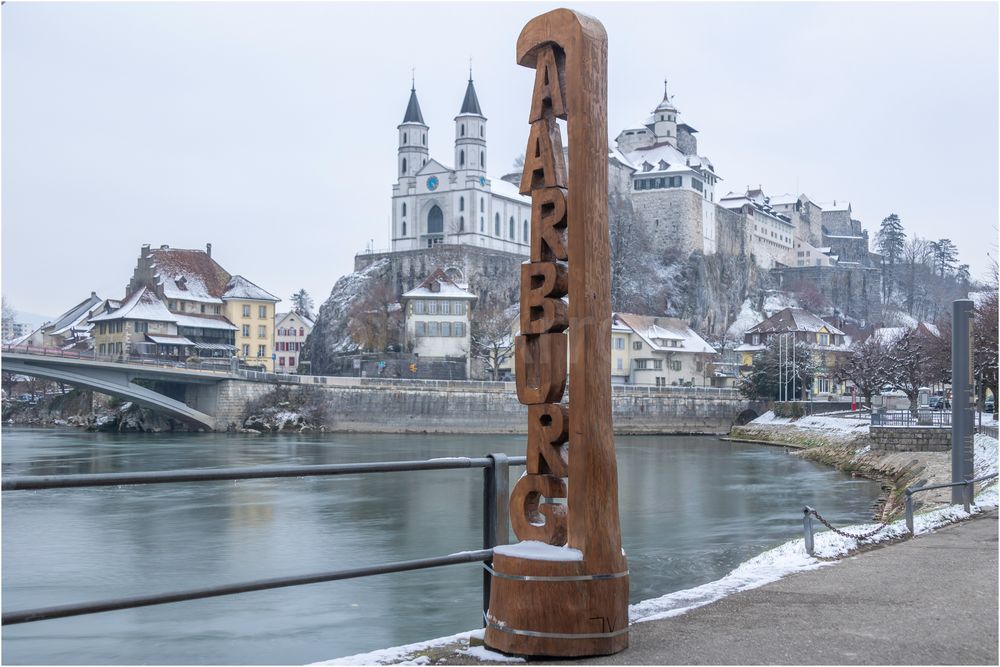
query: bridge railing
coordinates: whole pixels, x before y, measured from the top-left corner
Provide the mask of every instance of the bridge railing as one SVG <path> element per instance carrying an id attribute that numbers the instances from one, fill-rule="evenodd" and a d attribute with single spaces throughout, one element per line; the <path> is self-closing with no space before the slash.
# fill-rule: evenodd
<path id="1" fill-rule="evenodd" d="M 177 369 L 222 375 L 232 375 L 232 370 L 227 359 L 224 365 L 208 357 L 203 361 L 191 362 L 122 353 L 118 354 L 101 354 L 91 350 L 66 350 L 58 348 L 25 345 L 17 346 L 5 345 L 1 348 L 4 354 L 13 353 L 47 357 L 56 357 L 123 365 L 128 366 L 137 366 Z"/>
<path id="2" fill-rule="evenodd" d="M 480 458 L 454 457 L 425 460 L 296 466 L 269 466 L 103 474 L 3 477 L 2 491 L 15 491 L 134 485 L 347 475 L 474 468 L 483 468 L 483 525 L 482 548 L 440 556 L 347 569 L 276 578 L 254 580 L 208 587 L 8 612 L 2 613 L 2 625 L 8 625 L 243 593 L 248 592 L 431 568 L 479 561 L 491 564 L 494 546 L 508 543 L 509 519 L 506 499 L 509 492 L 509 467 L 526 465 L 526 457 L 510 457 L 498 452 Z M 483 618 L 488 608 L 491 578 L 485 567 L 483 573 Z"/>

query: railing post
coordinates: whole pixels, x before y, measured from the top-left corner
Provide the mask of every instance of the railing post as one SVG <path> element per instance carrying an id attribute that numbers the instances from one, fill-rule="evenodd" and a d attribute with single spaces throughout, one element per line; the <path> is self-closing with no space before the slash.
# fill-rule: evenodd
<path id="1" fill-rule="evenodd" d="M 484 469 L 483 536 L 483 549 L 491 549 L 497 545 L 507 543 L 509 532 L 508 496 L 509 490 L 509 463 L 507 455 L 502 453 L 488 454 L 492 464 Z M 483 623 L 485 628 L 490 598 L 492 575 L 484 567 L 483 574 Z M 484 563 L 491 567 L 493 562 L 491 558 Z"/>
<path id="2" fill-rule="evenodd" d="M 971 504 L 974 487 L 974 484 L 971 478 L 971 471 L 970 474 L 970 479 L 965 483 L 963 497 L 964 495 L 964 511 L 967 513 L 971 513 Z"/>
<path id="3" fill-rule="evenodd" d="M 906 499 L 905 497 L 905 520 L 907 529 L 911 536 L 914 535 L 913 499 L 913 494 L 910 488 L 905 490 Z"/>
<path id="4" fill-rule="evenodd" d="M 812 517 L 813 509 L 806 505 L 803 509 L 803 519 L 804 537 L 805 549 L 808 555 L 812 556 L 814 553 L 814 543 L 812 525 Z"/>

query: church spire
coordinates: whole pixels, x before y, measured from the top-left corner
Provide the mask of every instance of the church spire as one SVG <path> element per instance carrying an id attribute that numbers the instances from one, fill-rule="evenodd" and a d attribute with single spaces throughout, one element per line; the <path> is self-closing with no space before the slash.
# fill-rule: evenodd
<path id="1" fill-rule="evenodd" d="M 472 79 L 471 64 L 470 67 L 470 76 L 460 112 L 460 114 L 472 114 L 482 116 L 482 113 Z"/>
<path id="2" fill-rule="evenodd" d="M 403 123 L 418 123 L 422 125 L 425 125 L 415 91 L 415 80 L 411 85 L 411 93 L 403 121 Z"/>

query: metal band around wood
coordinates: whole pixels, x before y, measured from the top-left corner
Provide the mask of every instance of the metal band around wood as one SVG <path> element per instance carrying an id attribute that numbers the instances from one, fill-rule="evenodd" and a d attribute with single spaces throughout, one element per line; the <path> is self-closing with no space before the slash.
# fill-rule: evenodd
<path id="1" fill-rule="evenodd" d="M 483 567 L 491 574 L 496 577 L 509 580 L 530 581 L 578 581 L 607 580 L 623 578 L 629 575 L 628 570 L 622 572 L 609 574 L 601 574 L 566 576 L 547 576 L 525 575 L 514 575 L 498 572 L 491 567 L 487 563 L 483 563 Z"/>
<path id="2" fill-rule="evenodd" d="M 542 638 L 565 639 L 596 639 L 616 637 L 628 633 L 629 627 L 610 632 L 594 633 L 557 633 L 536 631 L 522 630 L 501 626 L 493 622 L 488 622 L 488 626 L 493 629 L 502 632 L 515 635 Z"/>

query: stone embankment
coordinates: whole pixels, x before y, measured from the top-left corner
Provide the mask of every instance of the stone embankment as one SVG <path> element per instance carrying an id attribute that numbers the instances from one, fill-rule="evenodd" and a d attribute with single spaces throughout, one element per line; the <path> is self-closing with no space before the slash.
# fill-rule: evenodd
<path id="1" fill-rule="evenodd" d="M 4 403 L 2 417 L 3 424 L 29 426 L 72 426 L 90 431 L 109 432 L 173 432 L 190 430 L 186 424 L 161 415 L 151 410 L 95 392 L 73 389 L 64 394 L 57 394 L 41 397 L 33 404 L 13 401 Z"/>

